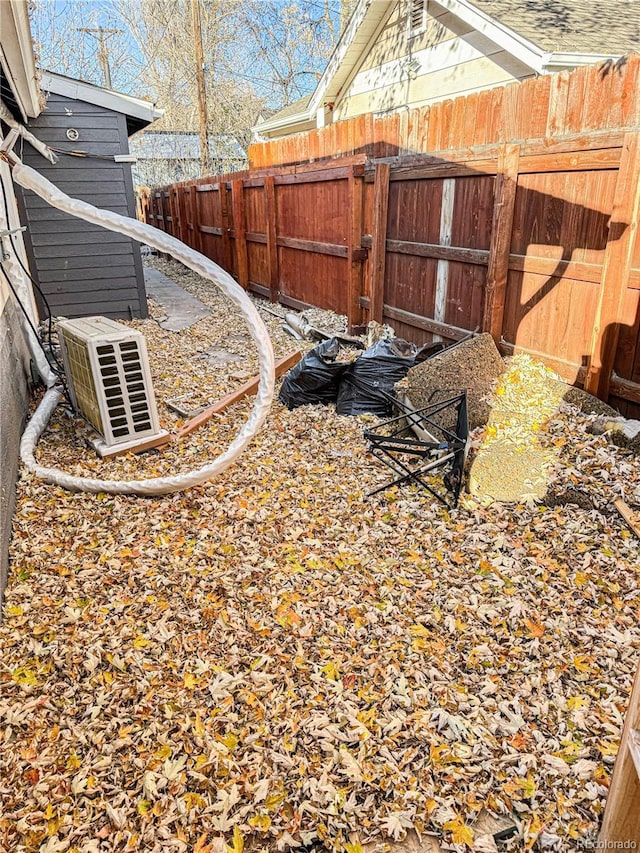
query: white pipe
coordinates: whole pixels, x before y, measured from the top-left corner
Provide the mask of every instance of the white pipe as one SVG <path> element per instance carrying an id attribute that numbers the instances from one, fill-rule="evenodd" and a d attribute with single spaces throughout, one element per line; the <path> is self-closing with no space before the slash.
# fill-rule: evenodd
<path id="1" fill-rule="evenodd" d="M 30 324 L 23 317 L 22 325 L 30 355 L 38 374 L 47 388 L 52 387 L 57 379 Z M 14 285 L 18 295 L 18 300 L 27 312 L 30 305 L 30 292 L 24 273 L 15 260 L 13 251 L 7 253 L 3 260 L 3 267 L 4 271 Z M 35 327 L 37 321 L 32 321 Z"/>
<path id="2" fill-rule="evenodd" d="M 0 117 L 9 127 L 13 129 L 33 147 L 45 158 L 55 165 L 59 157 L 44 143 L 31 134 L 23 125 L 16 121 L 6 105 L 0 99 Z"/>
<path id="3" fill-rule="evenodd" d="M 57 379 L 30 324 L 36 327 L 38 323 L 31 287 L 23 270 L 17 261 L 16 243 L 22 245 L 22 234 L 16 233 L 11 240 L 9 234 L 0 239 L 3 269 L 16 290 L 17 298 L 31 324 L 20 313 L 22 327 L 33 363 L 46 387 L 51 387 Z M 5 230 L 9 232 L 18 229 L 19 222 L 11 185 L 9 165 L 0 159 L 0 179 L 7 204 L 7 213 L 4 204 L 0 204 L 0 231 Z M 0 275 L 1 285 L 4 286 L 4 276 Z M 0 132 L 0 142 L 3 137 Z"/>
<path id="4" fill-rule="evenodd" d="M 48 390 L 24 432 L 20 447 L 21 458 L 29 471 L 48 482 L 76 491 L 147 495 L 166 494 L 182 490 L 205 482 L 226 469 L 242 452 L 263 425 L 271 405 L 275 381 L 274 355 L 268 332 L 255 306 L 233 278 L 212 261 L 175 238 L 160 231 L 154 227 L 109 211 L 101 210 L 85 202 L 69 197 L 35 171 L 12 156 L 14 180 L 21 186 L 34 192 L 54 207 L 75 216 L 130 237 L 171 255 L 186 266 L 217 285 L 241 311 L 245 317 L 260 359 L 259 384 L 253 408 L 247 420 L 225 452 L 203 467 L 182 475 L 129 481 L 103 480 L 73 476 L 58 469 L 47 468 L 38 464 L 34 455 L 36 444 L 60 398 L 60 392 L 55 388 Z"/>

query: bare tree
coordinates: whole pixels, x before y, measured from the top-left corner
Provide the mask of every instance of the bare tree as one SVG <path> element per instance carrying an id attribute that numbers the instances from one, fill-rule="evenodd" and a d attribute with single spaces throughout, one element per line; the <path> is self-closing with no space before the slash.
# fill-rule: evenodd
<path id="1" fill-rule="evenodd" d="M 209 135 L 218 138 L 231 137 L 246 149 L 251 137 L 251 130 L 265 107 L 277 109 L 312 91 L 337 40 L 350 0 L 199 0 Z M 106 28 L 122 30 L 108 38 L 108 61 L 114 88 L 152 100 L 165 111 L 164 118 L 154 124 L 154 130 L 189 132 L 198 129 L 197 73 L 191 0 L 34 0 L 33 25 L 42 67 L 103 85 L 105 56 L 100 57 L 98 41 L 80 30 Z"/>
<path id="2" fill-rule="evenodd" d="M 189 0 L 140 0 L 134 5 L 124 0 L 118 0 L 119 10 L 138 46 L 140 61 L 138 73 L 142 88 L 153 93 L 153 98 L 165 111 L 165 117 L 153 127 L 168 130 L 190 130 L 198 128 L 197 97 L 197 76 L 191 8 Z M 241 140 L 248 139 L 250 126 L 255 122 L 263 102 L 256 94 L 251 82 L 230 71 L 229 56 L 236 53 L 238 33 L 237 21 L 238 3 L 231 0 L 203 0 L 200 8 L 203 49 L 205 61 L 205 78 L 209 132 L 213 134 L 230 134 Z"/>
<path id="3" fill-rule="evenodd" d="M 340 22 L 339 12 L 343 4 L 326 0 L 319 2 L 281 3 L 274 2 L 267 3 L 256 0 L 246 0 L 241 5 L 240 15 L 245 32 L 245 45 L 254 58 L 254 67 L 259 69 L 266 89 L 264 93 L 270 103 L 277 106 L 285 106 L 313 90 L 336 43 Z"/>

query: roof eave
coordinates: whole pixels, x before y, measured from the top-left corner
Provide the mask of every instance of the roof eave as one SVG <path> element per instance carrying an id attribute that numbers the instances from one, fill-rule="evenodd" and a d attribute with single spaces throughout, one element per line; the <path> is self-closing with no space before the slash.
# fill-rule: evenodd
<path id="1" fill-rule="evenodd" d="M 135 120 L 135 129 L 139 131 L 164 115 L 164 111 L 154 106 L 151 102 L 78 80 L 68 78 L 48 72 L 43 72 L 41 82 L 42 90 L 71 98 L 75 100 L 80 100 L 122 113 Z"/>
<path id="2" fill-rule="evenodd" d="M 268 120 L 253 127 L 253 132 L 262 135 L 284 130 L 305 123 L 315 122 L 318 111 L 322 109 L 327 101 L 335 99 L 344 81 L 349 75 L 352 68 L 359 59 L 372 34 L 395 0 L 359 0 L 340 39 L 319 81 L 308 105 L 303 111 L 278 119 Z"/>
<path id="3" fill-rule="evenodd" d="M 449 11 L 505 50 L 525 65 L 540 73 L 543 69 L 543 60 L 548 54 L 535 44 L 504 24 L 482 11 L 467 0 L 437 0 L 438 4 Z"/>
<path id="4" fill-rule="evenodd" d="M 24 121 L 38 116 L 41 111 L 41 94 L 37 81 L 37 74 L 26 0 L 11 0 L 11 2 L 0 2 L 0 28 L 2 32 L 2 48 L 0 55 L 3 71 L 9 82 Z"/>
<path id="5" fill-rule="evenodd" d="M 546 72 L 552 72 L 568 68 L 590 65 L 606 62 L 611 60 L 616 61 L 624 54 L 613 54 L 605 53 L 591 54 L 575 52 L 553 52 L 547 54 L 543 57 L 542 70 Z"/>
<path id="6" fill-rule="evenodd" d="M 353 12 L 348 24 L 333 53 L 310 101 L 309 112 L 312 117 L 328 101 L 335 100 L 357 64 L 363 51 L 393 6 L 395 1 L 385 2 L 381 0 L 360 0 Z M 533 70 L 541 74 L 543 58 L 547 55 L 541 48 L 480 10 L 467 0 L 436 0 L 440 5 L 478 30 Z"/>
<path id="7" fill-rule="evenodd" d="M 258 133 L 268 133 L 286 128 L 287 127 L 314 121 L 315 116 L 315 112 L 311 112 L 308 108 L 301 112 L 278 119 L 267 121 L 254 126 L 252 130 Z"/>
<path id="8" fill-rule="evenodd" d="M 388 13 L 395 0 L 359 0 L 333 52 L 310 100 L 309 109 L 312 116 L 328 101 L 335 100 L 344 82 L 348 78 L 381 21 Z"/>

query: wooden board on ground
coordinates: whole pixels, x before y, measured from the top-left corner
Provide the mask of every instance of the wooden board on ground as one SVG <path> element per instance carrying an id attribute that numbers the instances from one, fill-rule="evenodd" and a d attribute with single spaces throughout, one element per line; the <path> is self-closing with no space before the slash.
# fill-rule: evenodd
<path id="1" fill-rule="evenodd" d="M 222 398 L 191 419 L 178 430 L 176 437 L 180 439 L 191 434 L 211 420 L 215 414 L 221 413 L 232 405 L 257 391 L 260 376 L 256 376 L 240 387 Z M 275 364 L 275 374 L 276 378 L 280 377 L 298 362 L 301 357 L 301 353 L 297 351 L 281 359 Z"/>
<path id="2" fill-rule="evenodd" d="M 623 499 L 617 499 L 613 504 L 631 530 L 635 533 L 635 534 L 640 540 L 640 513 L 635 513 Z"/>
<path id="3" fill-rule="evenodd" d="M 512 836 L 517 830 L 517 826 L 512 818 L 503 816 L 494 816 L 488 810 L 482 809 L 472 827 L 474 834 L 474 839 L 478 839 L 485 836 L 489 836 L 493 838 L 497 841 Z"/>
<path id="4" fill-rule="evenodd" d="M 171 435 L 165 430 L 161 430 L 161 432 L 146 439 L 130 441 L 114 445 L 107 445 L 101 437 L 91 442 L 92 445 L 101 458 L 111 458 L 128 453 L 140 453 L 152 449 L 163 449 L 171 440 Z"/>
<path id="5" fill-rule="evenodd" d="M 637 732 L 640 727 L 640 666 L 637 671 L 624 723 L 620 744 L 608 793 L 605 811 L 598 841 L 598 849 L 623 849 L 640 838 L 640 769 L 635 762 L 637 755 Z"/>

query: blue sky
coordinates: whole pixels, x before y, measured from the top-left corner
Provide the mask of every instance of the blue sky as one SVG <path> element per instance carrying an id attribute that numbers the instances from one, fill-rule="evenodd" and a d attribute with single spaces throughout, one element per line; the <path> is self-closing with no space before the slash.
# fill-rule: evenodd
<path id="1" fill-rule="evenodd" d="M 110 0 L 36 0 L 32 14 L 32 29 L 36 47 L 40 47 L 42 67 L 102 85 L 104 81 L 98 54 L 98 40 L 93 36 L 79 32 L 78 27 L 97 27 L 118 28 L 123 32 L 106 37 L 113 87 L 128 94 L 153 97 L 153 93 L 146 91 L 141 75 L 146 60 L 121 15 L 117 3 Z M 235 62 L 233 71 L 229 75 L 238 81 L 250 86 L 273 107 L 278 107 L 279 94 L 273 83 L 273 73 L 258 56 L 239 42 L 234 48 L 242 58 L 240 63 Z M 302 11 L 319 18 L 325 11 L 325 0 L 299 0 L 296 4 Z M 300 76 L 300 85 L 307 91 L 314 89 L 315 79 L 311 74 Z M 265 6 L 281 9 L 292 4 L 283 0 L 265 0 Z M 339 19 L 340 0 L 330 0 L 329 6 L 335 22 Z M 128 8 L 135 8 L 135 0 L 131 0 Z M 300 62 L 305 63 L 301 47 Z M 322 71 L 317 65 L 311 70 Z"/>

